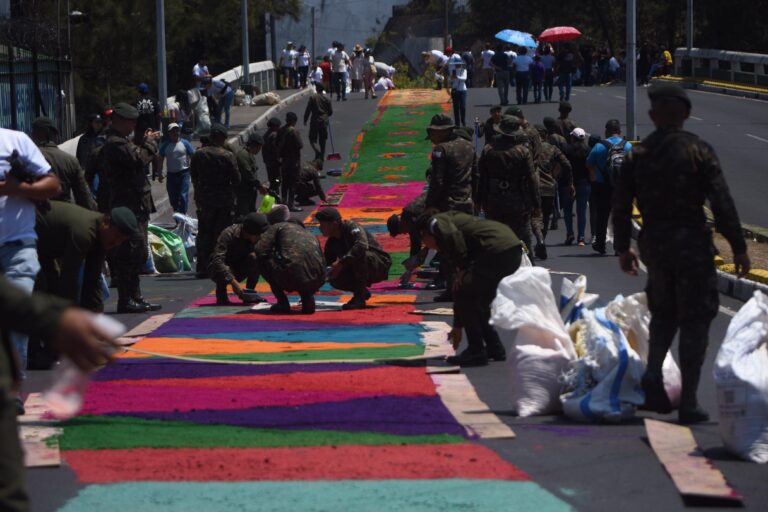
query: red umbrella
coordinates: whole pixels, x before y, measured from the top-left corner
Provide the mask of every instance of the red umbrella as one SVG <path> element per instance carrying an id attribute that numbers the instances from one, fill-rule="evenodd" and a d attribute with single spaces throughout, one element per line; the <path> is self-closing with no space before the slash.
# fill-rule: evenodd
<path id="1" fill-rule="evenodd" d="M 577 38 L 581 36 L 581 32 L 574 27 L 564 26 L 556 27 L 549 28 L 543 31 L 538 38 L 540 40 L 538 41 L 549 42 L 568 41 Z"/>

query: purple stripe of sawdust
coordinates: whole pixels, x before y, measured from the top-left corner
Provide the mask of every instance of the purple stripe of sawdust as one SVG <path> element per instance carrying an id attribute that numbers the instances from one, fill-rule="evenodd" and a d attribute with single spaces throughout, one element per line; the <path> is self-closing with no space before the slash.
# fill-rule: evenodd
<path id="1" fill-rule="evenodd" d="M 285 374 L 298 372 L 311 373 L 351 371 L 363 370 L 380 366 L 372 364 L 338 363 L 296 364 L 274 364 L 262 365 L 211 363 L 181 362 L 168 359 L 125 359 L 107 366 L 92 376 L 95 381 L 183 378 L 205 378 L 235 376 L 251 376 Z"/>
<path id="2" fill-rule="evenodd" d="M 348 326 L 348 324 L 340 323 L 305 322 L 289 320 L 263 320 L 251 318 L 247 319 L 213 318 L 178 318 L 166 323 L 152 333 L 152 337 L 161 337 L 175 335 L 186 335 L 191 334 L 198 335 L 234 332 L 294 331 L 326 329 L 341 329 Z"/>
<path id="3" fill-rule="evenodd" d="M 377 432 L 401 435 L 425 435 L 442 434 L 465 435 L 465 431 L 445 407 L 438 396 L 426 397 L 411 397 L 381 396 L 344 401 L 288 407 L 268 407 L 237 410 L 201 410 L 186 412 L 133 412 L 127 413 L 115 412 L 110 415 L 126 416 L 173 421 L 183 421 L 205 424 L 219 424 L 258 428 L 279 428 L 291 430 L 325 430 L 363 432 Z"/>

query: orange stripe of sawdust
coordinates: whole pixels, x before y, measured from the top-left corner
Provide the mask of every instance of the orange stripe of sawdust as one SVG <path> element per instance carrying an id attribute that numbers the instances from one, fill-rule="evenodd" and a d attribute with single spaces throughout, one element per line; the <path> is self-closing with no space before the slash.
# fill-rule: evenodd
<path id="1" fill-rule="evenodd" d="M 386 223 L 386 220 L 394 213 L 400 213 L 402 207 L 373 207 L 356 208 L 336 208 L 344 220 L 355 220 L 360 224 L 379 224 Z M 317 225 L 317 222 L 311 217 L 304 221 L 306 225 Z M 359 221 L 355 219 L 369 219 L 371 220 Z"/>
<path id="2" fill-rule="evenodd" d="M 409 89 L 407 90 L 392 90 L 388 92 L 380 102 L 380 106 L 401 106 L 414 105 L 437 104 L 443 104 L 448 102 L 450 98 L 445 90 L 423 89 Z"/>
<path id="3" fill-rule="evenodd" d="M 146 338 L 132 347 L 141 350 L 179 356 L 214 354 L 269 353 L 281 353 L 297 351 L 340 350 L 363 348 L 385 348 L 409 345 L 405 344 L 365 342 L 350 343 L 336 342 L 307 342 L 299 343 L 250 340 L 171 338 L 159 337 L 155 338 Z M 127 352 L 117 357 L 122 358 L 141 358 L 149 356 L 139 353 Z"/>

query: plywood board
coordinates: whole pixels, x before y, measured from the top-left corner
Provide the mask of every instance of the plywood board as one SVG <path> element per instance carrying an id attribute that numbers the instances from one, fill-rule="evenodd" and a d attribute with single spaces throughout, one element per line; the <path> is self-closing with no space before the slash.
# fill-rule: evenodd
<path id="1" fill-rule="evenodd" d="M 172 318 L 173 318 L 174 314 L 166 314 L 154 315 L 125 333 L 122 337 L 125 338 L 133 338 L 146 336 L 150 334 Z"/>
<path id="2" fill-rule="evenodd" d="M 497 417 L 479 397 L 465 374 L 432 374 L 431 378 L 437 387 L 437 392 L 445 406 L 459 423 L 463 425 L 470 435 L 485 439 L 510 439 L 516 437 L 514 431 Z"/>
<path id="3" fill-rule="evenodd" d="M 56 421 L 50 413 L 50 411 L 42 397 L 42 393 L 30 393 L 24 403 L 25 413 L 24 415 L 17 418 L 18 424 L 27 424 L 32 423 L 39 424 L 42 422 L 52 422 Z"/>
<path id="4" fill-rule="evenodd" d="M 434 308 L 436 309 L 424 310 L 415 310 L 410 313 L 414 314 L 428 315 L 447 316 L 453 316 L 454 313 L 452 308 Z"/>
<path id="5" fill-rule="evenodd" d="M 425 321 L 420 323 L 426 330 L 421 334 L 422 342 L 425 346 L 424 357 L 429 358 L 447 357 L 456 354 L 448 338 L 448 334 L 451 330 L 451 326 L 444 322 Z"/>
<path id="6" fill-rule="evenodd" d="M 734 489 L 729 486 L 721 472 L 713 466 L 712 462 L 704 456 L 697 445 L 690 428 L 661 421 L 645 419 L 645 426 L 651 446 L 662 464 L 670 475 L 677 488 L 682 495 L 691 497 L 730 500 L 739 502 L 743 499 Z"/>
<path id="7" fill-rule="evenodd" d="M 48 426 L 32 425 L 20 425 L 19 430 L 19 435 L 22 448 L 24 455 L 24 463 L 25 467 L 53 467 L 61 465 L 61 459 L 58 439 L 62 432 L 62 429 Z"/>

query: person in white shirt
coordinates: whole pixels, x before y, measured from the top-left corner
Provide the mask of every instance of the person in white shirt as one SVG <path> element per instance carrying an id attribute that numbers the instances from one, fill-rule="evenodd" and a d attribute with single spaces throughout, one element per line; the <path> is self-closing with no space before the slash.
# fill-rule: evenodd
<path id="1" fill-rule="evenodd" d="M 466 114 L 467 87 L 466 83 L 467 79 L 467 71 L 464 66 L 463 60 L 460 58 L 454 61 L 454 69 L 451 74 L 451 93 L 454 115 L 454 122 L 456 126 L 466 126 L 465 118 Z"/>
<path id="2" fill-rule="evenodd" d="M 527 103 L 529 93 L 530 75 L 530 66 L 533 62 L 533 60 L 528 54 L 528 48 L 522 47 L 518 55 L 513 62 L 513 66 L 515 70 L 516 94 L 517 104 L 519 105 Z"/>
<path id="3" fill-rule="evenodd" d="M 166 185 L 169 199 L 174 212 L 186 215 L 188 208 L 188 199 L 190 184 L 190 159 L 195 150 L 188 140 L 181 138 L 181 126 L 176 123 L 171 123 L 168 127 L 168 140 L 161 144 L 160 149 L 161 168 L 164 160 L 166 164 L 167 181 Z"/>
<path id="4" fill-rule="evenodd" d="M 365 68 L 368 64 L 368 60 L 365 56 L 362 47 L 358 44 L 356 44 L 353 50 L 351 72 L 350 76 L 351 80 L 352 92 L 360 92 L 362 88 L 363 75 Z"/>
<path id="5" fill-rule="evenodd" d="M 207 64 L 207 55 L 202 55 L 199 60 L 193 67 L 193 78 L 198 87 L 202 89 L 201 84 L 205 79 L 211 76 L 208 69 Z"/>
<path id="6" fill-rule="evenodd" d="M 381 77 L 374 86 L 374 91 L 385 91 L 393 89 L 397 89 L 391 79 L 387 77 Z"/>
<path id="7" fill-rule="evenodd" d="M 344 50 L 344 45 L 339 43 L 336 50 L 331 58 L 332 68 L 332 79 L 337 97 L 337 101 L 346 101 L 346 87 L 348 79 L 348 67 L 350 64 L 350 59 L 348 55 Z"/>
<path id="8" fill-rule="evenodd" d="M 48 200 L 61 194 L 61 185 L 59 179 L 51 171 L 51 167 L 31 138 L 22 132 L 0 128 L 0 273 L 16 287 L 31 295 L 40 268 L 36 246 L 37 236 L 35 229 L 35 202 Z M 9 338 L 18 356 L 22 379 L 27 365 L 27 352 L 28 336 L 11 331 Z M 22 171 L 29 180 L 18 180 L 11 172 L 14 151 L 16 155 L 16 162 L 14 168 Z M 24 406 L 18 397 L 16 406 Z"/>
<path id="9" fill-rule="evenodd" d="M 309 78 L 312 84 L 323 84 L 323 71 L 318 62 L 318 64 L 314 66 Z"/>
<path id="10" fill-rule="evenodd" d="M 281 52 L 279 62 L 279 66 L 282 72 L 282 88 L 290 88 L 292 84 L 293 74 L 293 42 L 288 41 L 285 48 Z"/>
<path id="11" fill-rule="evenodd" d="M 609 75 L 609 80 L 614 80 L 618 77 L 619 73 L 620 65 L 619 61 L 617 60 L 615 56 L 611 56 L 608 63 Z"/>
<path id="12" fill-rule="evenodd" d="M 225 117 L 225 121 L 224 123 L 227 128 L 230 128 L 230 121 L 231 109 L 234 99 L 234 89 L 224 80 L 213 79 L 210 83 L 210 92 L 216 101 L 216 106 L 213 115 L 217 122 L 221 123 L 221 117 L 223 113 Z"/>
<path id="13" fill-rule="evenodd" d="M 485 45 L 485 49 L 481 52 L 482 64 L 483 73 L 487 81 L 488 87 L 493 87 L 494 79 L 494 71 L 493 67 L 491 63 L 491 58 L 496 54 L 491 48 L 491 43 L 486 42 Z"/>
<path id="14" fill-rule="evenodd" d="M 309 69 L 310 62 L 311 58 L 307 49 L 303 44 L 299 49 L 297 55 L 297 62 L 296 67 L 298 74 L 298 79 L 299 85 L 302 89 L 307 86 L 307 80 Z"/>

